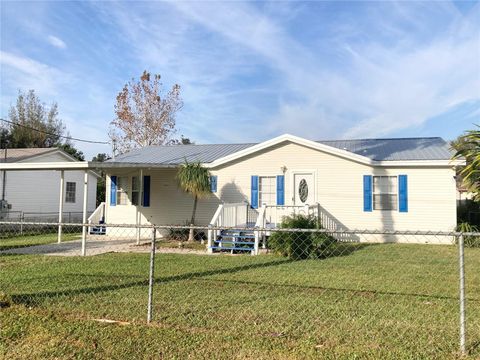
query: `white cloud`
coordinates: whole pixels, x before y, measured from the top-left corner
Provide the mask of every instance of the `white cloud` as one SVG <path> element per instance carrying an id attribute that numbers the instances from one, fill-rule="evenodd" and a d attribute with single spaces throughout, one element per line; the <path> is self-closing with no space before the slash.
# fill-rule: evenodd
<path id="1" fill-rule="evenodd" d="M 415 127 L 461 103 L 480 97 L 480 63 L 478 15 L 480 5 L 472 10 L 470 17 L 462 17 L 452 6 L 432 5 L 434 13 L 452 19 L 443 33 L 426 40 L 418 39 L 416 35 L 427 33 L 428 25 L 418 19 L 416 10 L 396 3 L 392 17 L 408 18 L 408 27 L 415 26 L 416 31 L 412 32 L 388 21 L 388 14 L 384 13 L 381 24 L 388 27 L 388 32 L 400 39 L 397 44 L 390 43 L 382 44 L 372 38 L 360 45 L 352 44 L 346 38 L 340 45 L 343 49 L 343 55 L 348 58 L 350 65 L 338 70 L 324 70 L 327 61 L 297 41 L 273 19 L 266 17 L 253 6 L 240 3 L 193 3 L 177 2 L 174 6 L 194 21 L 234 42 L 247 48 L 265 59 L 270 66 L 280 71 L 280 78 L 285 80 L 284 86 L 278 88 L 278 92 L 289 94 L 280 100 L 277 112 L 271 115 L 267 126 L 262 128 L 269 133 L 291 132 L 316 138 L 335 137 L 365 137 L 384 136 L 409 127 Z"/>
<path id="2" fill-rule="evenodd" d="M 49 43 L 53 46 L 57 48 L 64 49 L 68 46 L 66 44 L 64 41 L 57 37 L 52 35 L 48 35 L 47 39 Z"/>
<path id="3" fill-rule="evenodd" d="M 8 84 L 10 89 L 24 89 L 22 90 L 34 89 L 46 95 L 54 95 L 60 93 L 62 84 L 68 83 L 72 80 L 71 76 L 56 68 L 35 60 L 28 57 L 14 54 L 10 52 L 0 51 L 0 63 L 2 66 L 2 79 Z"/>

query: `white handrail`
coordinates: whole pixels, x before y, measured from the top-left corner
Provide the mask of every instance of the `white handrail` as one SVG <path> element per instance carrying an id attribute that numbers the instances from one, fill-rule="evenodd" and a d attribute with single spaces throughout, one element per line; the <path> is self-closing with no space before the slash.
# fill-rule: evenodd
<path id="1" fill-rule="evenodd" d="M 224 206 L 224 204 L 220 204 L 217 209 L 214 215 L 211 220 L 209 225 L 210 225 L 214 226 L 218 224 L 217 223 L 223 210 Z"/>
<path id="2" fill-rule="evenodd" d="M 99 219 L 104 215 L 105 203 L 106 202 L 101 202 L 99 205 L 91 215 L 87 218 L 88 223 L 98 223 L 98 221 L 92 221 L 95 219 Z M 101 215 L 97 217 L 98 214 L 100 214 Z"/>
<path id="3" fill-rule="evenodd" d="M 265 224 L 265 217 L 267 206 L 263 205 L 259 210 L 257 219 L 255 225 L 255 227 L 259 227 L 263 228 Z"/>
<path id="4" fill-rule="evenodd" d="M 210 222 L 209 227 L 217 227 L 221 225 L 220 223 L 221 221 L 221 216 L 223 213 L 224 204 L 220 204 Z M 213 252 L 212 248 L 213 242 L 217 237 L 217 230 L 208 229 L 207 245 L 207 250 L 210 254 L 211 253 Z"/>

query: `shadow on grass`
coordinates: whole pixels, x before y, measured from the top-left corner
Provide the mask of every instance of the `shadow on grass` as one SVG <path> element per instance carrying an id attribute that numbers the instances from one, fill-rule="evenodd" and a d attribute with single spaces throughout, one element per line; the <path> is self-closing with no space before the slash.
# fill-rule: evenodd
<path id="1" fill-rule="evenodd" d="M 337 292 L 350 293 L 354 295 L 369 297 L 373 297 L 378 295 L 383 296 L 417 297 L 418 298 L 445 300 L 453 300 L 458 301 L 458 297 L 454 296 L 447 296 L 431 294 L 412 293 L 388 291 L 364 289 L 353 289 L 343 288 L 327 287 L 307 285 L 283 284 L 278 284 L 270 282 L 244 281 L 240 280 L 212 279 L 204 279 L 204 281 L 212 282 L 233 283 L 231 284 L 245 285 L 274 288 L 288 288 L 295 289 L 298 291 L 308 290 L 319 292 Z M 480 303 L 479 299 L 466 297 L 467 301 L 476 303 Z"/>
<path id="2" fill-rule="evenodd" d="M 49 298 L 53 298 L 61 296 L 67 296 L 83 294 L 92 294 L 102 292 L 113 291 L 140 286 L 145 286 L 149 283 L 146 276 L 144 280 L 132 281 L 120 284 L 87 287 L 78 289 L 64 289 L 56 291 L 46 291 L 35 293 L 28 293 L 12 295 L 13 302 L 30 306 L 34 306 Z M 277 258 L 276 260 L 257 264 L 248 264 L 240 266 L 195 272 L 172 276 L 164 278 L 160 277 L 155 278 L 155 283 L 167 283 L 175 281 L 181 281 L 222 274 L 230 274 L 238 272 L 281 265 L 294 262 L 301 262 L 306 260 L 297 260 L 286 258 Z M 336 245 L 335 250 L 328 258 L 342 256 L 346 256 L 375 244 L 342 243 Z M 74 277 L 82 276 L 83 277 L 100 277 L 99 275 L 79 274 L 73 274 Z M 117 276 L 115 275 L 107 275 L 101 278 Z M 315 259 L 320 261 L 326 258 Z M 69 276 L 67 273 L 62 276 Z M 305 259 L 310 261 L 313 259 Z M 3 256 L 8 254 L 1 254 Z"/>
<path id="3" fill-rule="evenodd" d="M 148 277 L 143 280 L 133 281 L 116 285 L 106 285 L 94 287 L 88 287 L 77 289 L 64 289 L 56 291 L 48 291 L 33 293 L 16 294 L 11 296 L 13 302 L 17 304 L 22 304 L 28 306 L 40 305 L 45 300 L 51 298 L 84 294 L 93 294 L 101 292 L 113 291 L 135 287 L 148 285 Z M 271 267 L 293 262 L 293 260 L 282 258 L 274 261 L 256 264 L 250 264 L 228 268 L 224 268 L 212 270 L 189 273 L 162 278 L 163 277 L 155 277 L 155 283 L 159 284 L 177 281 L 187 280 L 220 274 L 230 274 L 243 271 L 261 268 Z M 74 274 L 77 276 L 85 276 L 81 274 Z M 102 276 L 105 277 L 112 277 L 112 275 Z"/>

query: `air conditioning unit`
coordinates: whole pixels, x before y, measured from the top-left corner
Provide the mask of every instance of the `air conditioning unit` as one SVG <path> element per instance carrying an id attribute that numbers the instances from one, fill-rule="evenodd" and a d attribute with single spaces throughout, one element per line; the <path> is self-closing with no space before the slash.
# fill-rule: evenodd
<path id="1" fill-rule="evenodd" d="M 13 205 L 9 204 L 7 200 L 0 200 L 0 219 L 5 219 L 7 216 L 10 209 L 11 211 L 12 206 Z"/>

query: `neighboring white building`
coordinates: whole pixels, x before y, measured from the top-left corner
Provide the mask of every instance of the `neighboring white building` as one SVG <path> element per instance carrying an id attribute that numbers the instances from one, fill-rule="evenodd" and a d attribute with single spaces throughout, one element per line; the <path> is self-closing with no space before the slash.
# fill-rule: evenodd
<path id="1" fill-rule="evenodd" d="M 448 144 L 440 138 L 371 139 L 315 142 L 291 135 L 284 135 L 258 144 L 229 144 L 150 146 L 118 156 L 102 166 L 107 173 L 105 219 L 107 223 L 152 223 L 158 225 L 176 224 L 185 225 L 191 215 L 193 199 L 178 187 L 176 176 L 177 168 L 186 160 L 190 162 L 199 161 L 211 170 L 213 195 L 208 199 L 200 200 L 197 212 L 197 225 L 213 224 L 227 226 L 245 225 L 253 226 L 261 216 L 265 218 L 266 225 L 275 226 L 283 215 L 296 211 L 307 211 L 320 216 L 324 227 L 337 229 L 453 231 L 456 226 L 456 201 L 455 166 L 463 164 L 463 160 L 452 160 Z M 224 208 L 222 224 L 214 217 L 221 204 Z M 233 212 L 227 216 L 226 209 Z M 242 201 L 249 204 L 242 207 Z M 399 242 L 405 239 L 392 239 Z"/>
<path id="2" fill-rule="evenodd" d="M 59 191 L 60 177 L 60 171 L 52 170 L 6 170 L 4 178 L 4 171 L 0 171 L 0 195 L 4 194 L 4 198 L 8 205 L 8 211 L 3 210 L 0 215 L 4 219 L 18 220 L 22 214 L 25 220 L 35 220 L 56 221 L 58 217 L 60 195 Z M 80 162 L 58 148 L 21 148 L 19 149 L 7 149 L 5 158 L 5 150 L 0 150 L 0 165 L 7 163 L 35 163 Z M 84 171 L 80 170 L 64 170 L 64 203 L 63 207 L 64 221 L 82 221 L 83 196 Z M 98 174 L 90 170 L 88 185 L 88 202 L 87 209 L 89 213 L 94 211 L 96 207 L 96 190 Z M 5 187 L 3 182 L 5 177 Z"/>

